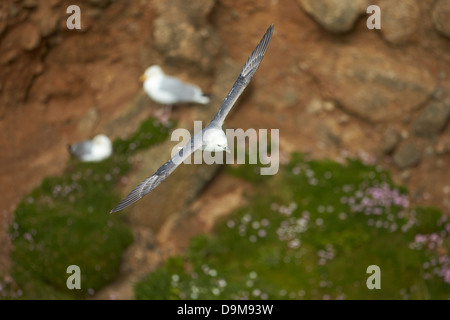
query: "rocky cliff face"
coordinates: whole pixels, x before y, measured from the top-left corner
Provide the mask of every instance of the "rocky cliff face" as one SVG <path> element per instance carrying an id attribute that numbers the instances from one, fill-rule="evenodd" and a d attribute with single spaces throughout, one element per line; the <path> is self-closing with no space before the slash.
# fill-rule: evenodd
<path id="1" fill-rule="evenodd" d="M 314 156 L 340 159 L 344 156 L 358 156 L 391 169 L 397 180 L 407 184 L 418 202 L 433 204 L 450 211 L 450 137 L 448 124 L 450 115 L 450 6 L 448 1 L 335 1 L 331 0 L 243 1 L 227 0 L 165 1 L 85 0 L 80 2 L 82 30 L 68 30 L 66 25 L 68 1 L 5 0 L 0 3 L 0 161 L 0 222 L 1 272 L 7 269 L 10 246 L 7 231 L 15 204 L 46 176 L 60 173 L 67 161 L 66 144 L 104 132 L 113 138 L 131 133 L 144 118 L 154 113 L 160 107 L 145 96 L 138 81 L 139 76 L 150 64 L 160 64 L 166 72 L 197 84 L 213 98 L 209 106 L 176 107 L 173 116 L 181 127 L 193 129 L 193 120 L 210 120 L 233 83 L 246 59 L 270 24 L 275 23 L 275 32 L 267 55 L 240 103 L 229 116 L 226 123 L 227 128 L 280 128 L 281 161 L 293 151 L 308 152 Z M 194 185 L 189 195 L 180 190 L 160 198 L 144 199 L 131 214 L 131 223 L 162 231 L 160 241 L 167 240 L 168 228 L 164 222 L 173 220 L 199 194 L 204 184 L 212 178 L 218 168 L 180 168 L 185 186 Z M 149 150 L 137 163 L 135 176 L 130 177 L 127 190 L 167 159 L 164 151 Z M 381 30 L 368 30 L 366 9 L 370 3 L 381 8 Z M 149 218 L 144 208 L 171 203 L 164 218 Z M 207 189 L 201 196 L 205 200 L 218 196 Z M 187 211 L 201 212 L 198 202 Z M 192 224 L 201 231 L 205 224 Z M 219 174 L 216 179 L 228 179 Z"/>

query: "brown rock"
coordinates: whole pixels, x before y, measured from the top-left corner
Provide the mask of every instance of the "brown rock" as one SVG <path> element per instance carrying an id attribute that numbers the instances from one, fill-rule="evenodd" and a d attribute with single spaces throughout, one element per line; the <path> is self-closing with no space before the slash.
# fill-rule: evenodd
<path id="1" fill-rule="evenodd" d="M 0 22 L 0 36 L 7 28 L 9 19 L 8 18 L 9 5 L 7 1 L 0 1 L 0 11 L 1 15 Z"/>
<path id="2" fill-rule="evenodd" d="M 394 44 L 402 44 L 411 40 L 416 33 L 418 28 L 420 16 L 420 9 L 417 0 L 398 0 L 396 1 L 382 0 L 379 5 L 382 13 L 381 30 L 383 37 L 387 42 Z"/>
<path id="3" fill-rule="evenodd" d="M 444 141 L 439 141 L 436 146 L 435 149 L 436 154 L 441 155 L 447 154 L 450 153 L 450 140 L 445 141 L 443 140 Z"/>
<path id="4" fill-rule="evenodd" d="M 98 111 L 96 107 L 91 107 L 80 120 L 78 123 L 77 129 L 78 133 L 82 136 L 84 135 L 88 135 L 93 129 L 98 121 L 99 116 Z"/>
<path id="5" fill-rule="evenodd" d="M 412 124 L 412 131 L 417 137 L 431 138 L 435 137 L 443 130 L 447 123 L 450 117 L 450 97 L 438 102 L 432 102 L 428 105 L 425 108 L 417 117 Z"/>
<path id="6" fill-rule="evenodd" d="M 49 0 L 49 3 L 51 7 L 55 7 L 59 5 L 61 1 L 62 0 Z"/>
<path id="7" fill-rule="evenodd" d="M 24 1 L 23 2 L 23 7 L 30 9 L 37 7 L 38 3 L 37 0 L 26 0 Z"/>
<path id="8" fill-rule="evenodd" d="M 318 140 L 324 143 L 325 145 L 330 146 L 337 147 L 341 144 L 341 140 L 337 134 L 334 131 L 332 127 L 325 123 L 321 123 L 316 127 L 315 134 L 317 136 Z"/>
<path id="9" fill-rule="evenodd" d="M 210 0 L 203 0 L 199 1 L 193 1 L 188 3 L 184 1 L 176 1 L 178 5 L 168 6 L 167 2 L 160 2 L 158 9 L 160 15 L 154 22 L 154 43 L 156 47 L 161 53 L 167 64 L 172 65 L 176 64 L 193 65 L 196 69 L 207 73 L 213 70 L 215 57 L 218 55 L 221 42 L 213 28 L 208 26 L 205 21 L 203 27 L 197 27 L 203 25 L 198 21 L 205 20 L 213 6 L 214 1 Z"/>
<path id="10" fill-rule="evenodd" d="M 328 31 L 335 33 L 346 32 L 352 29 L 359 16 L 364 13 L 369 4 L 366 0 L 320 0 L 322 1 L 314 0 L 300 0 L 300 3 L 306 12 L 312 16 L 318 23 Z"/>
<path id="11" fill-rule="evenodd" d="M 38 21 L 37 25 L 42 36 L 46 37 L 56 31 L 60 17 L 56 11 L 50 10 L 43 10 Z"/>
<path id="12" fill-rule="evenodd" d="M 40 40 L 40 35 L 38 30 L 35 25 L 34 25 L 30 23 L 26 23 L 20 27 L 20 44 L 23 49 L 28 50 L 30 51 L 35 49 L 39 46 Z"/>
<path id="13" fill-rule="evenodd" d="M 415 144 L 411 142 L 407 142 L 402 144 L 395 153 L 393 157 L 394 162 L 399 168 L 403 169 L 417 165 L 421 160 L 421 152 L 419 148 Z"/>
<path id="14" fill-rule="evenodd" d="M 9 50 L 3 54 L 3 56 L 1 59 L 1 63 L 5 65 L 11 63 L 12 63 L 18 59 L 19 54 L 16 49 L 11 49 Z"/>
<path id="15" fill-rule="evenodd" d="M 382 139 L 383 147 L 382 145 L 383 153 L 388 154 L 392 153 L 397 146 L 401 140 L 401 138 L 400 134 L 395 128 L 391 127 L 389 127 L 385 132 Z"/>
<path id="16" fill-rule="evenodd" d="M 399 118 L 403 115 L 417 108 L 430 96 L 433 88 L 433 79 L 426 69 L 419 68 L 409 63 L 403 63 L 400 59 L 386 53 L 370 51 L 359 48 L 352 48 L 340 52 L 334 70 L 328 73 L 332 75 L 326 77 L 327 82 L 332 82 L 334 95 L 343 109 L 364 119 L 371 122 L 384 121 L 394 118 Z"/>
<path id="17" fill-rule="evenodd" d="M 169 15 L 174 16 L 178 16 L 178 18 L 186 19 L 193 23 L 198 22 L 199 19 L 205 21 L 207 17 L 211 12 L 217 0 L 194 0 L 189 2 L 182 0 L 173 0 L 171 1 L 160 1 L 156 3 L 157 8 L 159 16 L 165 16 Z"/>
<path id="18" fill-rule="evenodd" d="M 450 38 L 450 1 L 446 0 L 437 0 L 434 5 L 431 11 L 432 22 L 433 22 L 435 28 L 443 35 Z"/>
<path id="19" fill-rule="evenodd" d="M 89 0 L 87 1 L 90 5 L 94 6 L 97 6 L 103 8 L 104 8 L 108 7 L 111 3 L 115 1 L 116 0 Z"/>

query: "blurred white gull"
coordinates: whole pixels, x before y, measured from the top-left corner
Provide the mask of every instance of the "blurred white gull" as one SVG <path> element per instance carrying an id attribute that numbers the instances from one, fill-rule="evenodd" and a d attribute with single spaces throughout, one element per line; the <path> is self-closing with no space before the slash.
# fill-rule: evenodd
<path id="1" fill-rule="evenodd" d="M 157 65 L 154 65 L 146 69 L 145 73 L 140 78 L 143 83 L 144 89 L 151 99 L 160 104 L 173 105 L 177 103 L 195 103 L 206 104 L 210 101 L 209 97 L 205 96 L 202 91 L 198 86 L 184 82 L 174 77 L 165 75 L 161 68 Z"/>
<path id="2" fill-rule="evenodd" d="M 107 136 L 103 134 L 99 134 L 91 140 L 87 140 L 77 143 L 69 145 L 68 148 L 70 153 L 79 159 L 84 162 L 98 162 L 103 160 L 109 157 L 112 153 L 112 144 L 110 140 Z"/>

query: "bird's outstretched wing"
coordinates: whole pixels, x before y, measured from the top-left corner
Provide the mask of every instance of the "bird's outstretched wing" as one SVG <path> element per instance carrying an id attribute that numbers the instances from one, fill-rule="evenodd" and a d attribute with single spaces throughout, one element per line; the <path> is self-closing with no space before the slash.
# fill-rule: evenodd
<path id="1" fill-rule="evenodd" d="M 247 86 L 250 82 L 252 78 L 259 66 L 266 52 L 270 42 L 273 33 L 274 25 L 272 24 L 267 30 L 262 39 L 248 59 L 241 72 L 230 91 L 223 101 L 221 106 L 211 123 L 211 125 L 222 127 L 224 120 L 236 101 Z"/>
<path id="2" fill-rule="evenodd" d="M 163 165 L 151 176 L 142 182 L 131 191 L 126 198 L 121 201 L 110 213 L 116 212 L 126 208 L 139 200 L 154 189 L 172 173 L 185 159 L 202 146 L 202 133 L 200 132 L 191 138 L 190 142 L 186 144 L 183 148 L 168 161 Z"/>

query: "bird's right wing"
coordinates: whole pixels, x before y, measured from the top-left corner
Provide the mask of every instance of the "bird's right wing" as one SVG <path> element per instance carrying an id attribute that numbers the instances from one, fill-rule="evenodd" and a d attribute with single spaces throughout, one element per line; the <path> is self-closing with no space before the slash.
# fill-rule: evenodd
<path id="1" fill-rule="evenodd" d="M 260 42 L 254 50 L 248 59 L 241 72 L 230 91 L 223 101 L 221 106 L 211 123 L 217 126 L 221 127 L 227 115 L 241 94 L 247 86 L 258 68 L 268 48 L 273 32 L 274 25 L 272 24 L 267 30 Z"/>
<path id="2" fill-rule="evenodd" d="M 190 142 L 186 144 L 183 148 L 168 161 L 157 170 L 153 175 L 149 177 L 138 185 L 129 193 L 127 197 L 120 202 L 110 213 L 116 212 L 121 210 L 131 205 L 139 200 L 158 186 L 162 182 L 188 157 L 194 152 L 202 146 L 202 142 L 201 138 L 202 134 L 201 132 L 191 138 Z"/>

